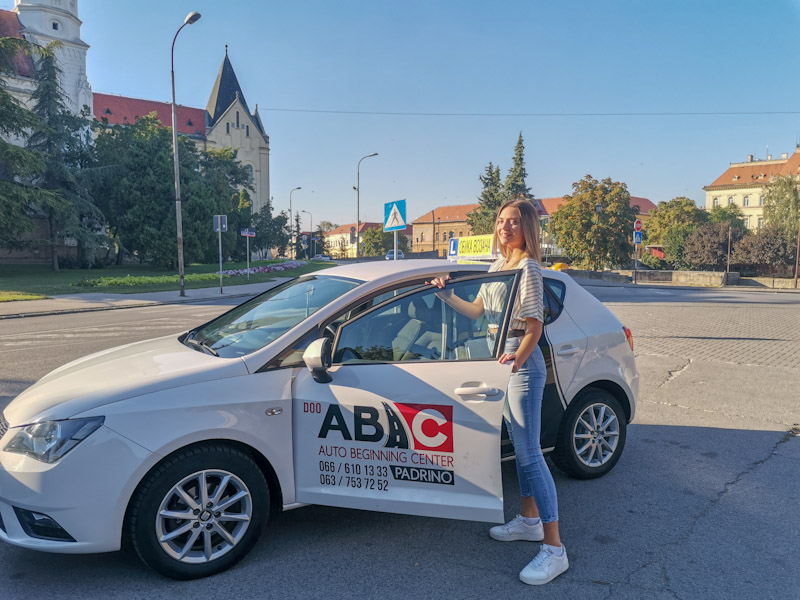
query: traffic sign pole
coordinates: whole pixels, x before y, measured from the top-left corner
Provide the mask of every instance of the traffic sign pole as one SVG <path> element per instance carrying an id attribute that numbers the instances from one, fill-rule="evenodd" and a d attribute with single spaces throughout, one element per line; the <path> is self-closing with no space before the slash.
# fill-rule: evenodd
<path id="1" fill-rule="evenodd" d="M 398 234 L 396 229 L 393 233 L 394 233 L 394 254 L 393 258 L 395 261 L 399 258 L 397 257 L 398 251 Z"/>

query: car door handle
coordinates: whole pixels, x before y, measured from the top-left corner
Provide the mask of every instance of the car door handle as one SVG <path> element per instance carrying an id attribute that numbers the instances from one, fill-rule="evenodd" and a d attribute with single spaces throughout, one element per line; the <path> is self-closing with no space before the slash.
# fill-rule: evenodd
<path id="1" fill-rule="evenodd" d="M 490 387 L 480 386 L 476 386 L 474 387 L 460 387 L 455 389 L 455 394 L 461 396 L 476 395 L 495 396 L 501 393 L 499 389 Z"/>
<path id="2" fill-rule="evenodd" d="M 563 347 L 557 352 L 557 356 L 569 356 L 577 353 L 580 351 L 580 347 L 570 346 Z"/>

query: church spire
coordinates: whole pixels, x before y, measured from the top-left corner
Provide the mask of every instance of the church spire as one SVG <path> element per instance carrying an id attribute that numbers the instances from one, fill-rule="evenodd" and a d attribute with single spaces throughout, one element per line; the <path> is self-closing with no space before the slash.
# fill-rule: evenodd
<path id="1" fill-rule="evenodd" d="M 225 56 L 214 85 L 206 109 L 209 116 L 209 128 L 213 126 L 221 116 L 237 98 L 244 106 L 245 110 L 249 113 L 246 101 L 233 68 L 228 56 L 228 47 L 226 44 L 225 49 Z"/>

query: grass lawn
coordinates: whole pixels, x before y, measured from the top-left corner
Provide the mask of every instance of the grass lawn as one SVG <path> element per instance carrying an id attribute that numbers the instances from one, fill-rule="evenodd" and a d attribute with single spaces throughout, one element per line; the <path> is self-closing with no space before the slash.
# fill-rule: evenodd
<path id="1" fill-rule="evenodd" d="M 0 265 L 0 301 L 37 299 L 53 295 L 95 292 L 106 293 L 134 293 L 178 290 L 178 280 L 176 272 L 157 269 L 144 265 L 111 266 L 101 269 L 63 269 L 58 272 L 52 272 L 48 265 L 37 264 L 33 265 Z M 223 276 L 224 287 L 270 281 L 277 277 L 292 277 L 333 266 L 331 262 L 309 262 L 304 266 L 285 271 L 266 273 L 251 273 L 248 281 L 247 275 Z M 185 289 L 194 289 L 218 286 L 218 264 L 192 264 L 185 268 Z M 247 268 L 245 263 L 223 263 L 223 271 Z M 251 269 L 273 264 L 279 264 L 286 261 L 251 261 Z"/>

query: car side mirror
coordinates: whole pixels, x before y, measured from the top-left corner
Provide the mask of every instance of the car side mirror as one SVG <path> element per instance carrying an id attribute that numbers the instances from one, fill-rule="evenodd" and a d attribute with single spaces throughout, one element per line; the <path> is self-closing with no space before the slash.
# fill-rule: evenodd
<path id="1" fill-rule="evenodd" d="M 312 342 L 303 353 L 303 360 L 316 382 L 321 383 L 328 383 L 332 381 L 332 376 L 328 373 L 328 369 L 331 365 L 331 344 L 330 339 L 323 337 Z"/>

